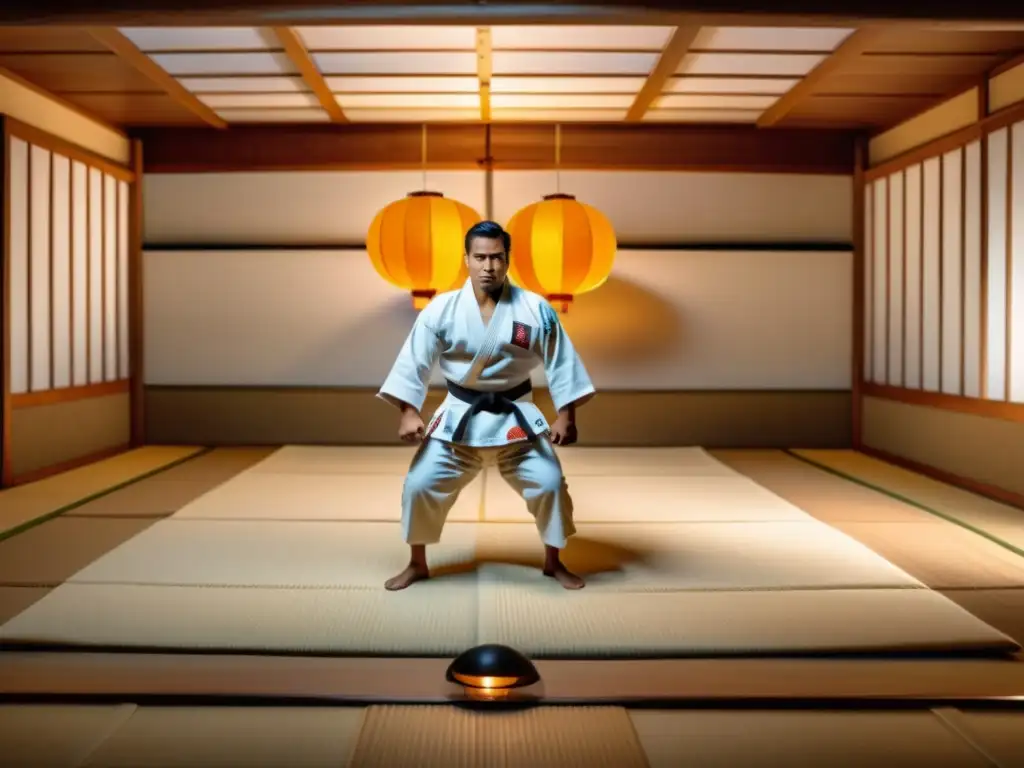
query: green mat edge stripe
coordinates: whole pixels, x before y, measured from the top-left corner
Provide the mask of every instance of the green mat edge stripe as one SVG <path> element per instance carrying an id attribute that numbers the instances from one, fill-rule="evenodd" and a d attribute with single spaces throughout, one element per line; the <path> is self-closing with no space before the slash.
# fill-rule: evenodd
<path id="1" fill-rule="evenodd" d="M 933 508 L 900 493 L 847 473 L 823 463 L 797 453 L 792 449 L 783 449 L 783 453 L 827 473 L 877 492 L 927 513 L 938 518 L 968 530 L 998 545 L 1019 556 L 1024 557 L 1024 550 L 979 527 L 973 525 L 957 517 Z"/>
<path id="2" fill-rule="evenodd" d="M 199 448 L 194 452 L 131 478 L 64 505 L 56 509 L 24 522 L 0 533 L 0 542 L 40 525 L 83 505 L 151 477 L 212 452 L 215 448 L 208 446 Z"/>

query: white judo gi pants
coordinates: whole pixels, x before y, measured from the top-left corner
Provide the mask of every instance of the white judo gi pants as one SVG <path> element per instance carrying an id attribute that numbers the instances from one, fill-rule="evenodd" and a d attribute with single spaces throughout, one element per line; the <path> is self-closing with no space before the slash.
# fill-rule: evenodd
<path id="1" fill-rule="evenodd" d="M 520 442 L 497 448 L 475 448 L 427 438 L 417 451 L 405 480 L 402 497 L 402 528 L 405 541 L 411 545 L 430 545 L 439 541 L 448 514 L 463 489 L 479 475 L 486 458 L 493 457 L 501 476 L 523 499 L 529 513 L 533 516 L 542 541 L 546 545 L 562 549 L 575 530 L 572 518 L 573 507 L 560 462 L 549 439 L 545 434 L 532 441 Z"/>

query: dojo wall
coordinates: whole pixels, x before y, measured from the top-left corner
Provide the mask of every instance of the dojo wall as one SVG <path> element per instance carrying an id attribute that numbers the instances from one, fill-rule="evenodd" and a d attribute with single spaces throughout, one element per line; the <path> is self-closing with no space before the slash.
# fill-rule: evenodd
<path id="1" fill-rule="evenodd" d="M 850 440 L 852 333 L 852 181 L 850 176 L 776 174 L 562 171 L 497 171 L 489 191 L 483 171 L 430 171 L 426 184 L 501 221 L 557 186 L 600 208 L 613 220 L 622 246 L 612 277 L 601 289 L 578 298 L 564 320 L 603 394 L 580 414 L 587 444 L 819 445 L 846 446 Z M 372 397 L 415 318 L 408 295 L 385 284 L 372 270 L 362 244 L 369 221 L 380 207 L 425 184 L 420 172 L 319 172 L 147 174 L 145 180 L 144 324 L 147 440 L 212 444 L 304 442 L 394 443 L 394 412 Z M 550 412 L 545 392 L 537 397 Z"/>
<path id="2" fill-rule="evenodd" d="M 865 285 L 862 440 L 864 448 L 997 496 L 1024 501 L 1024 475 L 1020 470 L 1024 447 L 1024 109 L 1024 69 L 1023 65 L 992 78 L 988 95 L 988 119 L 980 112 L 978 91 L 971 91 L 976 117 L 963 126 L 963 115 L 947 126 L 946 136 L 893 160 L 868 175 L 864 193 Z M 966 109 L 963 103 L 947 114 Z"/>
<path id="3" fill-rule="evenodd" d="M 4 117 L 5 212 L 4 361 L 4 483 L 18 483 L 120 450 L 130 443 L 128 324 L 129 204 L 132 174 L 127 168 L 72 142 L 65 124 L 64 136 L 56 136 L 20 120 Z M 45 125 L 53 116 L 45 114 L 37 122 Z M 87 141 L 96 135 L 83 132 Z"/>

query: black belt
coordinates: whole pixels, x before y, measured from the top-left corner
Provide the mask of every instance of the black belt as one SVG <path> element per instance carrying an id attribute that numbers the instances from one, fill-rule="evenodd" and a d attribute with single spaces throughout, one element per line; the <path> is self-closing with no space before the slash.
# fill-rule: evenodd
<path id="1" fill-rule="evenodd" d="M 447 381 L 448 391 L 458 399 L 470 405 L 455 428 L 452 439 L 457 442 L 462 440 L 472 416 L 482 411 L 500 414 L 514 414 L 519 425 L 530 440 L 536 436 L 522 411 L 516 406 L 515 401 L 532 391 L 532 382 L 528 379 L 519 385 L 505 391 L 482 392 L 465 388 L 451 381 Z"/>

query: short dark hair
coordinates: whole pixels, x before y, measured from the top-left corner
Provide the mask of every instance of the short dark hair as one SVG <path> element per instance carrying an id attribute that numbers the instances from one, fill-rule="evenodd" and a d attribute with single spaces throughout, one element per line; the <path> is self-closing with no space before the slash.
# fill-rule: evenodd
<path id="1" fill-rule="evenodd" d="M 509 256 L 511 247 L 511 236 L 505 231 L 501 225 L 493 221 L 480 221 L 469 229 L 466 234 L 464 243 L 465 253 L 469 254 L 472 246 L 472 241 L 477 238 L 494 239 L 501 239 L 506 253 L 506 259 Z"/>

